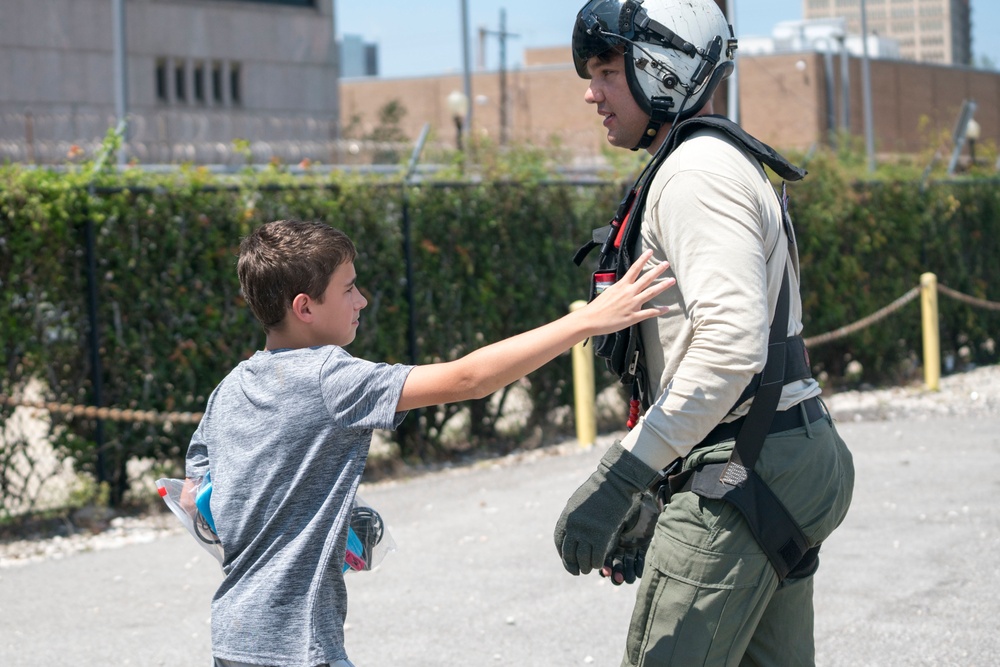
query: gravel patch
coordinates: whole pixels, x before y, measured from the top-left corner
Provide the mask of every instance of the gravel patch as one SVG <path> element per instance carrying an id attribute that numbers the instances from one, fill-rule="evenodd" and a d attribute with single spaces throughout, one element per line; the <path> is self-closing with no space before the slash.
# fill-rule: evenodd
<path id="1" fill-rule="evenodd" d="M 891 421 L 901 419 L 926 419 L 932 417 L 974 417 L 1000 414 L 1000 365 L 993 365 L 947 376 L 940 379 L 940 391 L 928 391 L 922 383 L 884 389 L 861 391 L 842 391 L 823 397 L 831 413 L 838 421 Z"/>
<path id="2" fill-rule="evenodd" d="M 834 419 L 842 422 L 916 420 L 944 417 L 979 417 L 1000 415 L 1000 364 L 976 369 L 942 378 L 939 392 L 928 391 L 920 384 L 881 389 L 836 392 L 823 397 Z M 141 516 L 119 517 L 67 526 L 70 535 L 0 542 L 0 569 L 19 566 L 49 559 L 59 559 L 83 552 L 120 548 L 132 544 L 151 542 L 166 536 L 185 532 L 174 516 L 165 510 Z M 471 465 L 507 465 L 576 450 L 577 444 L 573 441 L 552 446 L 515 453 L 501 459 L 485 460 Z M 621 434 L 600 436 L 598 446 L 607 439 L 608 443 Z"/>

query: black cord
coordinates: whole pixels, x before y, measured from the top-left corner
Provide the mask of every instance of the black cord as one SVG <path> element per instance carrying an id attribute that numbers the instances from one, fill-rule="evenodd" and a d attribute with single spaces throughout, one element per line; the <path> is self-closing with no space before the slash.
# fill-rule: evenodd
<path id="1" fill-rule="evenodd" d="M 363 556 L 366 562 L 370 564 L 372 549 L 382 541 L 385 530 L 382 518 L 375 510 L 367 506 L 356 505 L 352 511 L 350 526 L 363 545 Z"/>
<path id="2" fill-rule="evenodd" d="M 221 543 L 216 533 L 212 531 L 205 518 L 198 512 L 194 522 L 194 535 L 202 542 L 213 545 Z"/>

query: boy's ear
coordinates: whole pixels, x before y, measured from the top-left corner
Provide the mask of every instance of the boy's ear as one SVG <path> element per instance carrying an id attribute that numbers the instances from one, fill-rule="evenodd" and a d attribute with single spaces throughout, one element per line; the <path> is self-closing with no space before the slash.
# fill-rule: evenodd
<path id="1" fill-rule="evenodd" d="M 299 293 L 293 300 L 290 309 L 293 316 L 299 320 L 307 323 L 312 321 L 313 317 L 311 310 L 311 299 L 307 294 Z"/>

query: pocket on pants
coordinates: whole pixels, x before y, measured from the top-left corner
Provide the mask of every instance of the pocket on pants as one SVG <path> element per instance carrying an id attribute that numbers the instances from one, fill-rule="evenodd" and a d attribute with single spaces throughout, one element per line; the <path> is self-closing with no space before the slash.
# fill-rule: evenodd
<path id="1" fill-rule="evenodd" d="M 646 561 L 646 570 L 639 590 L 626 644 L 626 653 L 632 665 L 681 665 L 726 664 L 735 652 L 742 652 L 749 641 L 748 620 L 757 615 L 776 585 L 776 575 L 740 516 L 720 501 L 706 501 L 686 492 L 675 497 L 662 515 Z"/>

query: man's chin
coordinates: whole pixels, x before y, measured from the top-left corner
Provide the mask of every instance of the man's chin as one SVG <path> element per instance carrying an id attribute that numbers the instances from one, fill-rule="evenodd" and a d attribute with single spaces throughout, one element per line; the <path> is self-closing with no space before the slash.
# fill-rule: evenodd
<path id="1" fill-rule="evenodd" d="M 622 148 L 632 148 L 635 144 L 635 142 L 629 142 L 615 135 L 608 133 L 607 140 L 609 144 L 615 147 Z"/>

